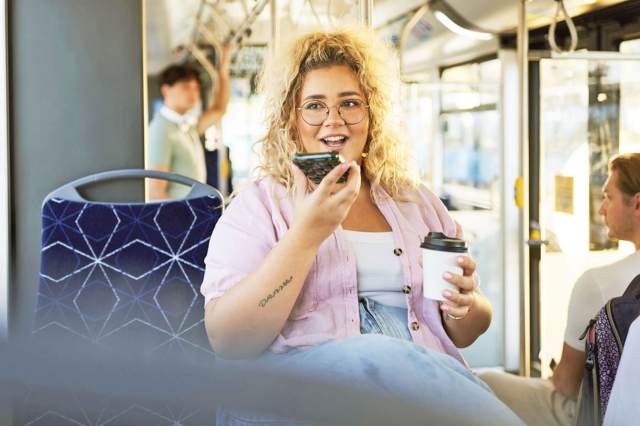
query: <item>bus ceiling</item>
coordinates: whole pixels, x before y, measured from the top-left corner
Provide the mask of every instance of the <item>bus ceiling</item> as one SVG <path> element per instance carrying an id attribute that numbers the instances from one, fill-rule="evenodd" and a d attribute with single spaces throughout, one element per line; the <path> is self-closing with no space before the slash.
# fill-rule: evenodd
<path id="1" fill-rule="evenodd" d="M 371 24 L 386 38 L 402 50 L 403 75 L 423 71 L 425 67 L 437 68 L 471 59 L 471 55 L 485 55 L 497 52 L 502 38 L 495 35 L 514 35 L 517 27 L 519 2 L 511 0 L 492 0 L 489 8 L 486 2 L 472 2 L 465 0 L 412 0 L 399 2 L 395 0 L 374 0 L 370 3 L 366 0 L 146 0 L 145 8 L 148 72 L 154 75 L 170 64 L 183 61 L 197 46 L 208 45 L 217 50 L 224 43 L 247 46 L 268 46 L 275 37 L 271 22 L 272 9 L 277 19 L 276 25 L 280 34 L 287 34 L 300 28 L 328 27 L 347 22 L 362 22 L 362 14 L 367 12 L 367 5 L 371 3 Z M 558 2 L 554 0 L 532 0 L 527 4 L 529 29 L 548 27 L 558 18 Z M 567 17 L 573 17 L 620 3 L 622 0 L 563 0 Z"/>

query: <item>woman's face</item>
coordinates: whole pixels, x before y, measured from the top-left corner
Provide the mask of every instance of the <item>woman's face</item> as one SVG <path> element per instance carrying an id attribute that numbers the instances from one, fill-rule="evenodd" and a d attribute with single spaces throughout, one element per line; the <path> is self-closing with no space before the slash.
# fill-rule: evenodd
<path id="1" fill-rule="evenodd" d="M 366 105 L 366 99 L 354 72 L 347 65 L 336 65 L 313 70 L 306 74 L 297 104 L 300 109 L 296 110 L 299 135 L 306 152 L 319 152 L 338 151 L 347 162 L 354 160 L 360 164 L 367 139 L 369 124 L 369 111 Z M 327 117 L 325 107 L 329 107 L 329 113 Z"/>

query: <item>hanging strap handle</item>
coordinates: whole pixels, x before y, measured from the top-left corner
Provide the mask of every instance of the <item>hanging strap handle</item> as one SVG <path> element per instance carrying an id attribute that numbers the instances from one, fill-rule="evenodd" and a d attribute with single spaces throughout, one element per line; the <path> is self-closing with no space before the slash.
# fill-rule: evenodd
<path id="1" fill-rule="evenodd" d="M 570 34 L 571 42 L 570 46 L 566 53 L 574 52 L 577 46 L 578 38 L 576 28 L 574 23 L 567 11 L 563 0 L 556 0 L 557 7 L 556 8 L 556 12 L 548 31 L 548 40 L 551 47 L 554 52 L 563 53 L 564 51 L 557 45 L 555 37 L 555 29 L 561 13 L 564 15 Z"/>

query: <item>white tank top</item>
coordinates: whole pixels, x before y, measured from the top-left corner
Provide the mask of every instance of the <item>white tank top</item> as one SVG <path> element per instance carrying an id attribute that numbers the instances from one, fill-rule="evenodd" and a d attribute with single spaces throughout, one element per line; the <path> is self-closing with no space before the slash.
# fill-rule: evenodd
<path id="1" fill-rule="evenodd" d="M 393 232 L 364 232 L 344 230 L 346 238 L 350 244 L 356 260 L 357 272 L 358 295 L 372 298 L 376 302 L 387 305 L 406 308 L 406 297 L 402 290 L 404 278 L 400 258 L 394 254 Z"/>

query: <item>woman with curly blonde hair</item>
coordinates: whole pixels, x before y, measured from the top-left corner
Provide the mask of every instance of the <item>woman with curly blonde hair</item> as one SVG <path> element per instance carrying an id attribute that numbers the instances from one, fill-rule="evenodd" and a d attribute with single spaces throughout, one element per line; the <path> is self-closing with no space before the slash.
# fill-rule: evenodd
<path id="1" fill-rule="evenodd" d="M 468 255 L 457 258 L 463 274 L 446 273 L 445 278 L 460 290 L 443 292 L 444 303 L 423 298 L 420 242 L 430 232 L 441 232 L 454 237 L 461 232 L 438 198 L 409 172 L 407 149 L 396 133 L 389 94 L 394 77 L 386 50 L 366 29 L 311 32 L 296 39 L 267 66 L 260 85 L 266 96 L 268 132 L 261 142 L 260 178 L 239 193 L 230 204 L 212 233 L 201 292 L 205 298 L 205 324 L 213 350 L 224 358 L 249 358 L 267 351 L 305 359 L 338 356 L 334 368 L 342 368 L 345 374 L 364 374 L 357 355 L 366 350 L 370 362 L 379 363 L 383 371 L 389 353 L 405 352 L 417 367 L 406 369 L 408 381 L 423 380 L 420 392 L 426 392 L 423 385 L 430 380 L 429 365 L 449 366 L 453 383 L 476 383 L 469 392 L 477 398 L 495 400 L 467 369 L 458 348 L 470 345 L 490 325 L 491 309 L 485 297 L 478 291 L 474 262 Z M 331 171 L 316 186 L 291 162 L 294 153 L 338 151 L 345 161 Z M 384 372 L 392 381 L 400 378 L 391 370 Z M 343 174 L 349 174 L 345 183 L 337 183 Z"/>
<path id="2" fill-rule="evenodd" d="M 282 49 L 266 68 L 261 81 L 261 88 L 266 97 L 268 132 L 261 142 L 261 161 L 259 169 L 264 175 L 271 176 L 289 189 L 293 186 L 292 174 L 290 166 L 292 154 L 306 150 L 299 136 L 298 117 L 295 111 L 304 79 L 310 70 L 327 68 L 327 64 L 343 65 L 351 68 L 362 92 L 367 94 L 368 132 L 363 152 L 367 154 L 365 158 L 353 158 L 361 164 L 366 178 L 373 186 L 380 185 L 392 196 L 397 197 L 404 191 L 412 192 L 418 185 L 418 180 L 409 170 L 407 147 L 398 137 L 396 121 L 392 115 L 392 82 L 396 81 L 387 50 L 384 45 L 373 45 L 372 34 L 362 31 L 358 33 L 343 30 L 331 33 L 320 32 L 309 34 L 307 38 L 296 40 L 286 49 Z"/>

